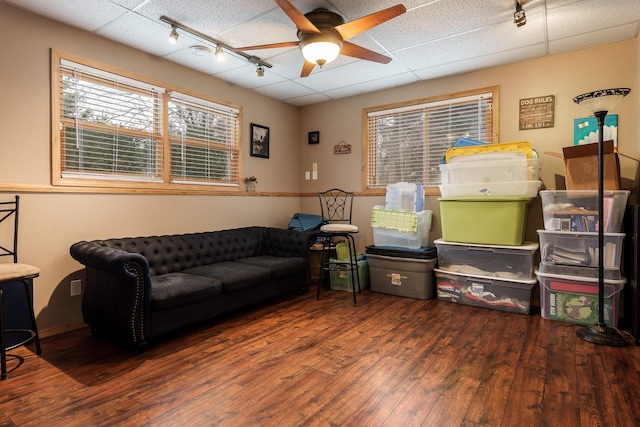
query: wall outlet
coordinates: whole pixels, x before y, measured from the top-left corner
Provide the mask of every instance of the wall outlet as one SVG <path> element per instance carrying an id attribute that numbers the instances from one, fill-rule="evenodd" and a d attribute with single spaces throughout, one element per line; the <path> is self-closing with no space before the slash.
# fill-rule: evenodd
<path id="1" fill-rule="evenodd" d="M 70 284 L 70 292 L 71 296 L 78 296 L 82 294 L 82 291 L 81 280 L 72 280 Z"/>

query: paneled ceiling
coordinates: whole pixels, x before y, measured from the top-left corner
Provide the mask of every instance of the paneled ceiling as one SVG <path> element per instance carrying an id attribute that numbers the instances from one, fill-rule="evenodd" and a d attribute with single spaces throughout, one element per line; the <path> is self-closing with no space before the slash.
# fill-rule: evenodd
<path id="1" fill-rule="evenodd" d="M 316 67 L 308 77 L 300 78 L 303 60 L 300 50 L 296 47 L 248 51 L 270 65 L 261 78 L 256 74 L 256 64 L 228 53 L 224 62 L 218 62 L 213 55 L 215 45 L 182 30 L 176 45 L 168 42 L 171 25 L 159 19 L 164 16 L 232 47 L 247 46 L 297 40 L 295 25 L 274 0 L 0 0 L 31 12 L 50 18 L 175 62 L 294 105 L 301 106 L 426 80 L 636 38 L 640 28 L 640 0 L 523 0 L 522 5 L 526 15 L 526 25 L 518 27 L 514 24 L 515 0 L 402 0 L 407 12 L 350 39 L 353 43 L 390 57 L 392 62 L 383 64 L 342 56 L 322 68 Z M 397 4 L 400 0 L 292 0 L 292 4 L 303 13 L 322 7 L 340 14 L 347 22 Z M 195 44 L 210 47 L 211 54 L 200 56 L 193 53 Z"/>

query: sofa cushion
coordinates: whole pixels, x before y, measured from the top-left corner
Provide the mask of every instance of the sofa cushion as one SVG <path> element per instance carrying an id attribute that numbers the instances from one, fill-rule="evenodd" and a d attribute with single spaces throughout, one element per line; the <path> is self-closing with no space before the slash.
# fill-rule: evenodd
<path id="1" fill-rule="evenodd" d="M 251 265 L 235 262 L 220 262 L 218 263 L 191 268 L 184 270 L 185 273 L 204 276 L 218 279 L 222 284 L 222 293 L 230 293 L 242 289 L 260 285 L 271 280 L 271 271 L 267 268 Z"/>
<path id="2" fill-rule="evenodd" d="M 267 268 L 272 272 L 272 277 L 275 279 L 289 276 L 298 272 L 307 270 L 308 262 L 304 258 L 296 257 L 279 257 L 268 255 L 259 256 L 240 259 L 236 262 Z"/>
<path id="3" fill-rule="evenodd" d="M 218 279 L 196 275 L 180 273 L 170 273 L 164 275 L 156 276 L 151 278 L 151 307 L 152 311 L 160 311 L 193 304 L 200 301 L 212 298 L 222 293 L 222 284 Z"/>

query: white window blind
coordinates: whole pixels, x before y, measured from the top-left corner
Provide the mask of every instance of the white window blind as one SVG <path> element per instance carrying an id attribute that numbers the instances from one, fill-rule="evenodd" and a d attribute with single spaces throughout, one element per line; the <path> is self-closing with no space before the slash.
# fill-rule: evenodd
<path id="1" fill-rule="evenodd" d="M 439 165 L 444 157 L 446 150 L 452 146 L 458 138 L 463 137 L 491 143 L 493 139 L 493 92 L 486 92 L 472 95 L 453 97 L 447 99 L 388 109 L 382 108 L 367 112 L 367 132 L 366 139 L 368 143 L 367 168 L 367 188 L 384 188 L 388 184 L 400 182 L 413 182 L 428 185 L 436 185 L 440 183 Z"/>
<path id="2" fill-rule="evenodd" d="M 168 121 L 171 150 L 171 179 L 173 183 L 191 183 L 239 186 L 239 110 L 228 106 L 211 102 L 176 92 L 170 92 Z"/>
<path id="3" fill-rule="evenodd" d="M 61 92 L 58 96 L 60 115 L 60 161 L 62 178 L 72 178 L 133 181 L 162 181 L 161 109 L 163 89 L 129 78 L 62 59 L 60 64 L 59 85 Z"/>

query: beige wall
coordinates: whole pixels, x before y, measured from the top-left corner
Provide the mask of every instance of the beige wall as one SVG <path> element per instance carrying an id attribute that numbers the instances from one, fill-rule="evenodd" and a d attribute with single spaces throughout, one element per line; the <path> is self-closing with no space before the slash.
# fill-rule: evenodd
<path id="1" fill-rule="evenodd" d="M 268 225 L 285 227 L 293 212 L 299 211 L 298 148 L 298 108 L 224 82 L 212 77 L 73 28 L 41 18 L 0 3 L 0 37 L 10 42 L 0 44 L 0 55 L 3 64 L 0 88 L 4 102 L 0 103 L 0 191 L 5 196 L 20 194 L 22 209 L 20 220 L 20 261 L 40 266 L 42 275 L 35 281 L 35 304 L 39 326 L 44 330 L 81 323 L 80 297 L 70 297 L 70 281 L 82 266 L 69 256 L 69 246 L 78 240 L 211 230 L 249 225 Z M 255 175 L 259 178 L 258 189 L 269 194 L 240 197 L 164 195 L 62 193 L 50 187 L 50 51 L 52 47 L 240 105 L 243 110 L 243 176 Z M 252 121 L 270 127 L 271 133 L 270 159 L 249 157 L 249 125 Z"/>
<path id="2" fill-rule="evenodd" d="M 3 43 L 0 48 L 3 65 L 0 88 L 4 101 L 0 107 L 0 192 L 6 195 L 17 193 L 22 195 L 20 261 L 41 266 L 42 274 L 35 282 L 35 302 L 39 326 L 45 330 L 53 331 L 81 323 L 80 298 L 69 296 L 69 280 L 81 276 L 81 266 L 68 255 L 69 246 L 76 241 L 102 238 L 209 230 L 256 224 L 285 227 L 293 211 L 319 213 L 317 197 L 296 197 L 298 193 L 312 193 L 335 186 L 357 191 L 361 190 L 362 108 L 499 84 L 501 92 L 500 141 L 529 140 L 544 159 L 542 179 L 553 188 L 556 174 L 563 174 L 562 160 L 543 154 L 548 151 L 561 152 L 561 148 L 572 143 L 572 119 L 587 114 L 571 101 L 574 95 L 601 88 L 623 86 L 633 88 L 632 94 L 620 103 L 614 112 L 620 117 L 619 140 L 620 152 L 639 159 L 640 112 L 637 89 L 640 60 L 636 40 L 426 82 L 301 108 L 296 108 L 194 71 L 78 30 L 0 4 L 0 36 L 2 40 L 21 40 L 21 43 Z M 270 193 L 242 197 L 232 196 L 101 194 L 56 191 L 50 187 L 49 51 L 52 47 L 216 97 L 243 106 L 244 176 L 254 175 L 259 178 L 258 190 Z M 518 131 L 518 99 L 549 94 L 556 95 L 555 128 L 527 131 Z M 272 140 L 270 160 L 248 157 L 248 128 L 251 121 L 270 127 Z M 360 249 L 373 242 L 369 220 L 372 206 L 384 203 L 384 196 L 366 196 L 356 198 L 356 222 L 362 230 L 358 237 Z M 431 240 L 440 236 L 437 197 L 429 197 L 425 207 L 435 212 Z M 634 181 L 637 167 L 635 161 L 622 158 L 623 176 Z M 334 155 L 332 147 L 342 141 L 352 145 L 352 155 Z M 318 181 L 304 181 L 304 171 L 311 170 L 313 162 L 318 163 Z M 534 239 L 539 206 L 535 204 L 527 238 Z M 307 145 L 307 131 L 320 131 L 320 145 Z"/>
<path id="3" fill-rule="evenodd" d="M 640 66 L 640 55 L 637 51 L 637 39 L 615 44 L 517 63 L 450 77 L 416 83 L 389 90 L 327 102 L 302 108 L 300 118 L 300 138 L 306 138 L 308 131 L 320 130 L 320 145 L 303 146 L 300 157 L 301 179 L 305 170 L 310 170 L 312 162 L 318 163 L 319 180 L 301 181 L 300 189 L 304 192 L 313 192 L 335 186 L 356 191 L 364 190 L 361 180 L 362 109 L 375 106 L 496 85 L 500 85 L 500 142 L 527 140 L 531 142 L 543 161 L 541 176 L 548 188 L 555 188 L 556 175 L 564 175 L 563 159 L 546 155 L 547 152 L 562 153 L 562 147 L 573 144 L 573 119 L 588 116 L 588 112 L 572 101 L 574 96 L 594 90 L 615 87 L 632 87 L 632 93 L 619 103 L 613 112 L 619 115 L 619 130 L 618 137 L 620 153 L 640 160 L 640 118 L 638 83 Z M 519 99 L 545 95 L 556 95 L 555 126 L 551 128 L 519 131 Z M 357 239 L 360 250 L 373 243 L 372 229 L 369 225 L 372 206 L 384 204 L 384 196 L 358 197 L 355 208 L 356 222 L 361 229 Z M 534 200 L 530 208 L 526 238 L 537 241 L 536 229 L 542 227 L 542 221 L 539 200 Z M 638 162 L 622 156 L 620 162 L 625 188 L 635 188 Z M 434 211 L 434 220 L 430 240 L 440 237 L 438 197 L 432 196 L 426 202 L 426 209 Z M 333 146 L 341 141 L 345 141 L 353 146 L 352 155 L 333 155 Z M 311 213 L 320 211 L 317 198 L 307 197 L 302 200 L 302 209 Z"/>

